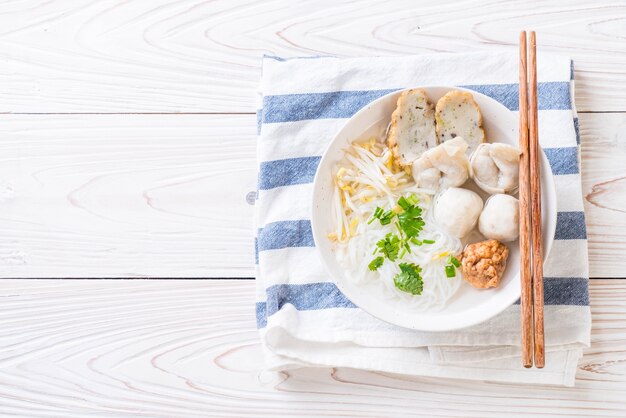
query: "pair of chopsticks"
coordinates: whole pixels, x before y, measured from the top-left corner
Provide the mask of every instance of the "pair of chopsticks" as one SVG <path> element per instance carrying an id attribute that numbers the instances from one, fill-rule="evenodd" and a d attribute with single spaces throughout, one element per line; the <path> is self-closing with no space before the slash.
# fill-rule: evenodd
<path id="1" fill-rule="evenodd" d="M 533 367 L 533 341 L 534 343 L 534 365 L 538 368 L 543 368 L 545 363 L 544 322 L 543 262 L 542 239 L 541 196 L 538 131 L 536 40 L 535 32 L 531 31 L 529 35 L 530 50 L 528 55 L 529 67 L 527 69 L 527 42 L 526 31 L 521 31 L 520 37 L 519 107 L 520 119 L 519 145 L 521 150 L 519 171 L 520 269 L 521 291 L 522 355 L 523 367 Z"/>

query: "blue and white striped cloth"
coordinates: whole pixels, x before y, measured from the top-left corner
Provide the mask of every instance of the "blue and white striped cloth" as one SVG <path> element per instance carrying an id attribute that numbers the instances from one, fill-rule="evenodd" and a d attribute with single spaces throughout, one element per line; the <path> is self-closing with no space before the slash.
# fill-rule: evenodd
<path id="1" fill-rule="evenodd" d="M 469 88 L 494 98 L 516 113 L 518 109 L 518 62 L 516 53 L 472 53 L 341 59 L 331 57 L 293 58 L 264 57 L 261 86 L 262 106 L 258 114 L 259 125 L 258 156 L 259 163 L 258 200 L 256 206 L 257 320 L 269 370 L 279 370 L 304 366 L 341 366 L 417 375 L 516 382 L 573 385 L 577 362 L 590 339 L 587 246 L 580 177 L 578 124 L 573 104 L 573 66 L 568 57 L 540 54 L 538 95 L 540 140 L 555 175 L 558 214 L 555 239 L 550 256 L 545 265 L 545 282 L 547 366 L 542 370 L 524 370 L 520 364 L 519 305 L 513 305 L 494 319 L 470 328 L 448 333 L 417 332 L 393 326 L 372 317 L 351 303 L 331 282 L 317 254 L 311 232 L 312 183 L 318 163 L 328 143 L 349 117 L 372 100 L 395 90 L 422 85 L 455 85 Z"/>

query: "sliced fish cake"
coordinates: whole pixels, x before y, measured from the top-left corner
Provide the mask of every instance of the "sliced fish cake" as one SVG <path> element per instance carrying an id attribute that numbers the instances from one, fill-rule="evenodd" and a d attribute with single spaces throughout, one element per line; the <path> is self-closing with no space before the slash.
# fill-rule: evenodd
<path id="1" fill-rule="evenodd" d="M 391 123 L 387 138 L 388 146 L 392 151 L 396 160 L 400 166 L 408 166 L 424 152 L 438 145 L 437 136 L 435 128 L 435 114 L 433 106 L 429 101 L 425 91 L 421 89 L 413 89 L 402 92 L 397 101 L 397 106 L 391 117 Z"/>
<path id="2" fill-rule="evenodd" d="M 444 142 L 457 137 L 461 137 L 466 141 L 469 146 L 466 152 L 469 156 L 481 143 L 485 142 L 485 135 L 482 126 L 482 117 L 479 106 L 474 99 L 471 93 L 456 90 L 452 90 L 437 101 L 436 110 L 436 123 L 437 137 L 440 142 Z"/>

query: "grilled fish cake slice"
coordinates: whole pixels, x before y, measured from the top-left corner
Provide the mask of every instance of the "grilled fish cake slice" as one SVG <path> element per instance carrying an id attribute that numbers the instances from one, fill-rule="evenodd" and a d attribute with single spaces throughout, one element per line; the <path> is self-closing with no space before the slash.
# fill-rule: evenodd
<path id="1" fill-rule="evenodd" d="M 387 138 L 388 145 L 400 166 L 409 166 L 424 152 L 438 145 L 435 123 L 435 114 L 433 106 L 429 101 L 425 91 L 421 89 L 411 89 L 402 92 L 397 101 L 397 106 L 391 117 L 391 123 Z"/>
<path id="2" fill-rule="evenodd" d="M 479 107 L 471 93 L 455 90 L 449 92 L 437 101 L 435 114 L 436 118 L 436 126 L 438 141 L 443 142 L 458 137 L 462 137 L 469 146 L 466 152 L 469 156 L 479 145 L 485 141 L 485 134 L 482 128 L 482 116 Z"/>

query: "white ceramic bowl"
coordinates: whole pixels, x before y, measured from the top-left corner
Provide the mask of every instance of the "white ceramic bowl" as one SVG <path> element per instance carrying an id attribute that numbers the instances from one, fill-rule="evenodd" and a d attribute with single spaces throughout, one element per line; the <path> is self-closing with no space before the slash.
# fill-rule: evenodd
<path id="1" fill-rule="evenodd" d="M 327 234 L 334 230 L 331 206 L 333 190 L 332 168 L 342 157 L 345 149 L 354 140 L 367 138 L 384 131 L 389 122 L 400 92 L 395 92 L 375 100 L 359 111 L 350 119 L 331 142 L 322 158 L 314 181 L 312 227 L 315 244 L 330 275 L 342 293 L 363 310 L 387 322 L 411 329 L 427 331 L 448 331 L 471 326 L 492 318 L 519 299 L 520 295 L 519 270 L 519 246 L 517 242 L 508 244 L 510 251 L 507 265 L 501 285 L 497 289 L 477 290 L 465 282 L 443 310 L 415 312 L 410 309 L 409 305 L 380 298 L 374 287 L 363 287 L 346 278 L 343 269 L 336 260 Z M 426 90 L 430 99 L 434 103 L 447 92 L 454 89 L 470 91 L 479 105 L 483 116 L 483 124 L 488 142 L 499 142 L 518 145 L 518 115 L 510 111 L 500 103 L 480 93 L 455 87 L 439 87 L 419 87 Z M 541 157 L 543 229 L 544 243 L 544 261 L 550 252 L 556 225 L 556 199 L 554 181 L 548 161 L 542 151 Z"/>

